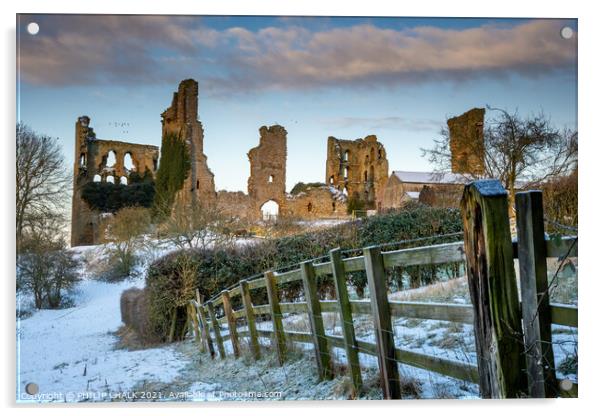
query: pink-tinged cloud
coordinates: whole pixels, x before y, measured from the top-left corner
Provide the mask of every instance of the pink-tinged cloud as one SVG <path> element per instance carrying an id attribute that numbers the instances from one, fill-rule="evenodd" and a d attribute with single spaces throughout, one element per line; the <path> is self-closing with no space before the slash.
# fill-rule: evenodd
<path id="1" fill-rule="evenodd" d="M 220 93 L 266 89 L 289 89 L 341 85 L 372 86 L 440 80 L 466 80 L 478 77 L 501 77 L 515 74 L 528 77 L 535 77 L 555 72 L 576 70 L 577 50 L 577 33 L 569 41 L 560 37 L 560 29 L 568 23 L 561 20 L 533 20 L 510 26 L 489 25 L 466 29 L 446 29 L 430 26 L 424 26 L 401 30 L 386 29 L 367 24 L 313 31 L 297 25 L 289 27 L 267 27 L 253 32 L 240 26 L 217 30 L 202 26 L 202 18 L 153 16 L 45 16 L 42 20 L 40 35 L 35 37 L 22 35 L 20 67 L 23 80 L 32 84 L 56 86 L 90 84 L 140 84 L 173 83 L 182 78 L 193 77 L 199 79 L 207 90 Z M 53 28 L 44 33 L 44 27 Z"/>

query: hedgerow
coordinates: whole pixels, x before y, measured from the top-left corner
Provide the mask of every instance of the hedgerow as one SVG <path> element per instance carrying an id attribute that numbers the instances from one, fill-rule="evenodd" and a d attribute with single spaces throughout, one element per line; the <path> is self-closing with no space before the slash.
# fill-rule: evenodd
<path id="1" fill-rule="evenodd" d="M 296 268 L 299 262 L 324 256 L 319 261 L 327 261 L 329 250 L 338 247 L 346 251 L 345 256 L 361 255 L 361 249 L 366 246 L 460 232 L 463 227 L 458 209 L 437 208 L 415 205 L 405 209 L 346 223 L 327 229 L 291 236 L 266 240 L 252 244 L 212 248 L 203 250 L 183 250 L 172 253 L 158 260 L 150 266 L 145 283 L 150 290 L 150 303 L 156 303 L 154 311 L 163 311 L 150 317 L 156 320 L 155 327 L 164 332 L 168 329 L 173 306 L 192 298 L 186 290 L 182 290 L 180 282 L 179 265 L 183 260 L 194 265 L 195 284 L 205 300 L 246 278 L 259 275 L 268 270 L 275 270 L 288 266 Z M 442 270 L 457 275 L 457 264 L 434 266 L 414 266 L 403 269 L 398 267 L 390 271 L 388 275 L 390 286 L 399 289 L 408 284 L 413 287 L 429 283 L 438 278 Z M 302 282 L 292 282 L 278 286 L 281 299 L 288 301 L 303 297 Z M 458 241 L 462 236 L 436 237 L 422 242 L 403 242 L 390 246 L 387 250 L 454 241 Z M 348 281 L 361 298 L 367 285 L 365 272 L 348 273 Z M 334 297 L 333 281 L 329 275 L 318 280 L 318 289 L 323 297 Z M 267 304 L 265 289 L 252 291 L 253 304 Z M 240 307 L 240 297 L 235 297 L 233 302 L 235 309 Z M 186 312 L 182 309 L 177 316 L 183 316 Z M 173 293 L 166 295 L 166 291 Z"/>

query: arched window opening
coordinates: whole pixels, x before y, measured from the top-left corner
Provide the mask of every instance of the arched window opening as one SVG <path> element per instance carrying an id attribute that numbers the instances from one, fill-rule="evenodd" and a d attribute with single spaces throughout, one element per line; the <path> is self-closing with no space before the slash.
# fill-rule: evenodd
<path id="1" fill-rule="evenodd" d="M 382 159 L 382 149 L 379 149 L 378 152 L 378 158 L 379 160 Z"/>
<path id="2" fill-rule="evenodd" d="M 307 210 L 308 212 L 312 212 L 313 206 L 311 202 L 309 202 L 307 206 Z"/>
<path id="3" fill-rule="evenodd" d="M 101 176 L 97 174 L 93 176 L 93 182 L 101 182 L 102 180 Z"/>
<path id="4" fill-rule="evenodd" d="M 370 166 L 370 181 L 374 181 L 374 166 Z"/>
<path id="5" fill-rule="evenodd" d="M 273 200 L 270 200 L 266 202 L 260 207 L 261 215 L 262 219 L 265 221 L 270 220 L 274 220 L 278 217 L 279 211 L 279 206 L 277 202 Z"/>
<path id="6" fill-rule="evenodd" d="M 115 180 L 113 176 L 109 175 L 108 177 L 107 175 L 106 182 L 115 184 Z"/>
<path id="7" fill-rule="evenodd" d="M 368 180 L 368 172 L 366 171 L 364 171 L 364 182 L 367 182 Z"/>
<path id="8" fill-rule="evenodd" d="M 112 150 L 108 152 L 106 160 L 106 167 L 114 167 L 116 163 L 116 155 L 115 151 Z"/>
<path id="9" fill-rule="evenodd" d="M 329 182 L 332 186 L 334 183 L 334 176 L 331 176 L 329 180 Z"/>
<path id="10" fill-rule="evenodd" d="M 348 191 L 347 187 L 344 187 L 343 192 L 344 195 L 347 196 L 348 196 Z"/>
<path id="11" fill-rule="evenodd" d="M 84 167 L 86 166 L 86 157 L 84 153 L 83 152 L 80 156 L 79 166 L 83 168 Z"/>
<path id="12" fill-rule="evenodd" d="M 132 156 L 130 152 L 127 152 L 124 157 L 123 164 L 125 169 L 126 169 L 129 171 L 134 171 L 137 169 L 136 168 L 133 162 Z"/>
<path id="13" fill-rule="evenodd" d="M 268 183 L 273 183 L 274 179 L 274 175 L 269 175 L 268 179 Z"/>
<path id="14" fill-rule="evenodd" d="M 128 183 L 128 178 L 124 176 L 123 175 L 120 179 L 120 184 L 125 185 L 129 184 Z"/>
<path id="15" fill-rule="evenodd" d="M 199 190 L 200 188 L 200 180 L 197 180 L 196 183 L 196 189 Z"/>
<path id="16" fill-rule="evenodd" d="M 345 167 L 344 170 L 344 180 L 348 180 L 348 177 L 349 171 L 348 167 Z"/>
<path id="17" fill-rule="evenodd" d="M 336 210 L 336 203 L 334 202 L 332 202 L 332 212 L 335 212 Z"/>
<path id="18" fill-rule="evenodd" d="M 349 150 L 346 150 L 344 153 L 344 155 L 343 160 L 345 161 L 349 161 Z"/>

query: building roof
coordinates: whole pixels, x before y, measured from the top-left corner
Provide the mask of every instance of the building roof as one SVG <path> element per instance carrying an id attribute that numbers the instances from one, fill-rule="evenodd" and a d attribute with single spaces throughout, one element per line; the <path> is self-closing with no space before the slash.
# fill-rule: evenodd
<path id="1" fill-rule="evenodd" d="M 444 184 L 464 184 L 469 183 L 470 179 L 462 175 L 448 172 L 444 173 L 432 172 L 397 171 L 396 171 L 391 172 L 401 181 L 407 183 L 421 183 Z"/>

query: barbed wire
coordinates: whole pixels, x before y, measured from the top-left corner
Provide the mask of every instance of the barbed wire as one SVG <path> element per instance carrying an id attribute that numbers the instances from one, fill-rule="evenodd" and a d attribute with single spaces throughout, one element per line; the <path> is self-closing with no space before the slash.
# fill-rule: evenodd
<path id="1" fill-rule="evenodd" d="M 578 227 L 574 226 L 567 225 L 544 217 L 544 221 L 558 228 L 567 230 L 573 232 L 577 233 L 578 231 Z"/>

